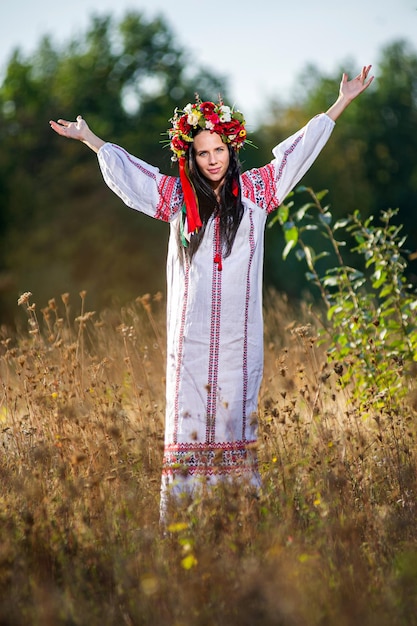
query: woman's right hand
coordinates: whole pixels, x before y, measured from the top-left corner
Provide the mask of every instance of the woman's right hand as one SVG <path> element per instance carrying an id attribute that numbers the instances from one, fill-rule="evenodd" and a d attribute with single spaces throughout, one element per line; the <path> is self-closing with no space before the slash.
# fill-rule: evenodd
<path id="1" fill-rule="evenodd" d="M 64 137 L 81 141 L 93 150 L 97 152 L 105 142 L 94 134 L 90 129 L 88 125 L 81 115 L 77 115 L 76 121 L 69 121 L 60 119 L 56 122 L 52 120 L 49 123 L 52 129 L 58 134 Z"/>
<path id="2" fill-rule="evenodd" d="M 51 120 L 49 123 L 52 129 L 60 135 L 69 138 L 82 141 L 84 140 L 84 134 L 85 130 L 89 130 L 88 125 L 80 114 L 75 121 L 69 121 L 60 119 L 56 122 Z"/>

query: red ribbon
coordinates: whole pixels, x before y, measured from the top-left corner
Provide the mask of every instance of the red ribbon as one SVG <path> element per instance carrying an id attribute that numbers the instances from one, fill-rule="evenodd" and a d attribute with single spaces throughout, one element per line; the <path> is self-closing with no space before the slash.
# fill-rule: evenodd
<path id="1" fill-rule="evenodd" d="M 188 228 L 188 232 L 191 233 L 197 232 L 202 225 L 199 213 L 195 190 L 188 176 L 185 157 L 181 157 L 179 160 L 179 172 L 185 203 Z"/>

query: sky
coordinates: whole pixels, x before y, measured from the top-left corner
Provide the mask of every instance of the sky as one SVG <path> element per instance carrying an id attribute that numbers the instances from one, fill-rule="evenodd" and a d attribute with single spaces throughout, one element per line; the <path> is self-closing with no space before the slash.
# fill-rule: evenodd
<path id="1" fill-rule="evenodd" d="M 378 75 L 378 63 L 383 48 L 394 41 L 405 38 L 417 53 L 417 0 L 314 0 L 299 0 L 291 2 L 282 0 L 243 0 L 216 2 L 199 2 L 188 0 L 72 0 L 68 3 L 58 3 L 54 0 L 2 0 L 0 11 L 0 71 L 4 69 L 13 50 L 18 47 L 26 56 L 34 51 L 44 35 L 50 36 L 55 44 L 62 45 L 86 31 L 92 15 L 112 14 L 118 20 L 129 10 L 141 11 L 148 19 L 162 13 L 171 28 L 178 43 L 189 51 L 190 59 L 227 78 L 234 105 L 244 112 L 249 127 L 260 122 L 267 103 L 271 98 L 288 101 L 301 73 L 311 62 L 323 73 L 333 74 L 347 62 L 357 64 L 358 70 L 365 64 L 372 64 L 376 79 Z M 335 83 L 335 98 L 339 88 Z"/>

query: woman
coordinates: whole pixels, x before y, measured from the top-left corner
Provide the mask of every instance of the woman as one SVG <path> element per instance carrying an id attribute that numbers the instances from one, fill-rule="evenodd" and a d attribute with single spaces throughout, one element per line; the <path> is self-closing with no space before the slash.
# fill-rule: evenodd
<path id="1" fill-rule="evenodd" d="M 351 102 L 371 84 L 373 77 L 368 77 L 371 66 L 365 66 L 357 77 L 349 81 L 344 73 L 337 99 L 327 112 L 316 116 L 301 130 L 274 148 L 272 163 L 241 175 L 237 153 L 246 140 L 245 122 L 241 113 L 224 105 L 199 101 L 175 112 L 169 133 L 173 159 L 179 163 L 179 177 L 168 176 L 122 149 L 97 137 L 80 116 L 73 122 L 61 120 L 49 124 L 61 136 L 80 140 L 96 152 L 105 182 L 130 207 L 171 224 L 167 264 L 167 371 L 165 444 L 162 477 L 162 512 L 166 506 L 168 494 L 192 493 L 197 486 L 214 484 L 219 478 L 237 479 L 259 487 L 256 451 L 258 394 L 263 372 L 262 278 L 264 230 L 268 213 L 277 207 L 310 167 L 327 141 L 339 116 Z"/>

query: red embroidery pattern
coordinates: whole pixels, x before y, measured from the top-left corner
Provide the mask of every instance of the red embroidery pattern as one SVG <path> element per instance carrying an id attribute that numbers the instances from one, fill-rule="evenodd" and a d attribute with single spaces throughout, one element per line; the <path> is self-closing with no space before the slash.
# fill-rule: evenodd
<path id="1" fill-rule="evenodd" d="M 276 185 L 280 180 L 284 170 L 287 164 L 288 156 L 294 151 L 298 144 L 302 139 L 305 133 L 300 133 L 291 145 L 285 152 L 281 162 L 278 170 L 278 174 L 276 178 Z M 267 212 L 269 213 L 277 207 L 273 207 Z M 278 200 L 276 206 L 279 206 L 280 202 Z"/>
<path id="2" fill-rule="evenodd" d="M 158 190 L 160 197 L 156 212 L 155 217 L 164 221 L 169 221 L 181 210 L 183 202 L 183 194 L 179 178 L 163 175 L 158 184 Z"/>
<path id="3" fill-rule="evenodd" d="M 146 168 L 142 163 L 134 160 L 128 152 L 118 145 L 112 144 L 116 151 L 117 150 L 123 153 L 127 159 L 132 165 L 150 178 L 151 178 L 156 181 L 156 177 L 155 173 Z"/>
<path id="4" fill-rule="evenodd" d="M 189 265 L 188 260 L 184 258 L 185 267 L 184 286 L 184 296 L 181 317 L 181 322 L 178 341 L 178 347 L 176 368 L 175 377 L 175 387 L 174 410 L 174 423 L 173 440 L 176 444 L 178 436 L 179 410 L 179 393 L 181 377 L 181 370 L 183 359 L 184 333 L 188 300 L 189 278 Z"/>
<path id="5" fill-rule="evenodd" d="M 220 335 L 221 309 L 221 299 L 222 273 L 217 266 L 214 259 L 213 264 L 212 287 L 211 325 L 210 332 L 209 363 L 207 393 L 206 442 L 213 442 L 215 438 L 215 428 L 217 401 L 218 371 L 219 363 Z M 213 245 L 213 249 L 216 250 L 219 225 L 218 220 L 214 220 Z"/>
<path id="6" fill-rule="evenodd" d="M 165 221 L 170 221 L 181 209 L 183 202 L 183 194 L 179 178 L 171 176 L 161 175 L 159 183 L 156 174 L 148 169 L 139 161 L 135 161 L 128 152 L 119 146 L 113 144 L 114 148 L 122 152 L 131 164 L 145 175 L 154 180 L 157 185 L 160 199 L 155 214 L 155 218 Z"/>
<path id="7" fill-rule="evenodd" d="M 247 442 L 240 441 L 236 442 L 220 442 L 209 445 L 202 443 L 189 443 L 169 444 L 164 447 L 163 474 L 172 476 L 176 473 L 183 475 L 201 474 L 205 475 L 222 474 L 229 474 L 233 472 L 254 472 L 258 470 L 258 463 L 255 448 L 256 441 Z"/>
<path id="8" fill-rule="evenodd" d="M 278 202 L 276 195 L 275 166 L 271 163 L 259 168 L 254 168 L 245 172 L 242 176 L 242 184 L 245 198 L 246 197 L 262 209 L 269 212 L 278 207 Z"/>
<path id="9" fill-rule="evenodd" d="M 304 133 L 300 133 L 293 142 L 287 150 L 286 149 L 276 174 L 276 167 L 274 163 L 270 163 L 260 168 L 255 168 L 245 172 L 242 176 L 242 180 L 244 191 L 244 196 L 269 213 L 273 211 L 279 206 L 280 202 L 276 195 L 277 187 L 288 161 L 288 157 L 295 149 L 304 136 Z"/>
<path id="10" fill-rule="evenodd" d="M 249 210 L 250 227 L 249 238 L 250 254 L 247 272 L 246 283 L 245 309 L 244 330 L 243 355 L 243 386 L 242 409 L 242 439 L 245 440 L 246 436 L 246 423 L 247 417 L 246 413 L 247 405 L 248 379 L 248 329 L 249 307 L 251 281 L 250 274 L 255 248 L 253 213 L 252 209 Z"/>

